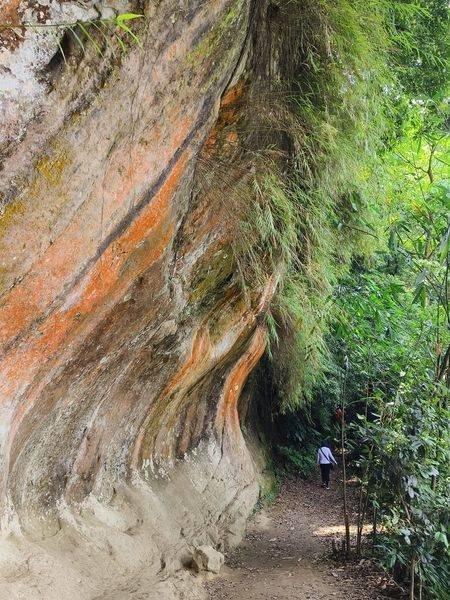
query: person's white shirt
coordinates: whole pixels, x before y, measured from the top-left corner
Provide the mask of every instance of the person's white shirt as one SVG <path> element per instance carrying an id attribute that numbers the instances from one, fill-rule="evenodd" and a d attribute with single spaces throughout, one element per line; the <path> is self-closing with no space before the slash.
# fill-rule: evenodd
<path id="1" fill-rule="evenodd" d="M 333 463 L 337 466 L 337 463 L 331 451 L 328 447 L 324 446 L 323 446 L 319 448 L 317 456 L 317 464 L 328 464 Z"/>

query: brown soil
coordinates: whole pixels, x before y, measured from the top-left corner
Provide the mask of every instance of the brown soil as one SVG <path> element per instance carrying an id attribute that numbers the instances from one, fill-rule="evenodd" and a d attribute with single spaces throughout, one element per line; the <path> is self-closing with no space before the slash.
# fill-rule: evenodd
<path id="1" fill-rule="evenodd" d="M 345 600 L 373 600 L 387 597 L 380 587 L 386 587 L 385 578 L 367 561 L 345 565 L 331 560 L 332 539 L 343 538 L 340 482 L 330 490 L 324 490 L 316 483 L 297 480 L 284 481 L 277 500 L 270 510 L 259 513 L 251 523 L 245 541 L 227 558 L 223 573 L 205 584 L 210 600 L 335 600 L 339 598 Z M 339 474 L 335 473 L 335 480 Z"/>

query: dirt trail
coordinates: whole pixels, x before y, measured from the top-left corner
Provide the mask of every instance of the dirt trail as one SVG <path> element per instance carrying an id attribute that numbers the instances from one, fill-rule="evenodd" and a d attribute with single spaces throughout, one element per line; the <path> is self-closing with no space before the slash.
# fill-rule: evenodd
<path id="1" fill-rule="evenodd" d="M 341 503 L 339 484 L 330 490 L 323 490 L 315 483 L 296 480 L 283 483 L 278 499 L 268 512 L 259 513 L 251 524 L 244 542 L 227 559 L 222 575 L 205 584 L 210 600 L 334 600 L 361 600 L 383 598 L 373 590 L 369 589 L 365 578 L 333 563 L 325 557 L 330 554 L 330 540 L 333 535 L 342 536 L 342 516 L 340 512 Z"/>

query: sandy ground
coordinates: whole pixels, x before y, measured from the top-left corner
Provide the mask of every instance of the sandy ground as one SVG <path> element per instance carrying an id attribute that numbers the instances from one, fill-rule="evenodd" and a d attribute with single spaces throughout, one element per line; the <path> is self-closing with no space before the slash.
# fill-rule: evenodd
<path id="1" fill-rule="evenodd" d="M 317 483 L 298 480 L 290 480 L 283 483 L 277 500 L 270 510 L 257 514 L 250 525 L 245 540 L 227 559 L 223 572 L 205 585 L 210 600 L 332 600 L 338 598 L 345 600 L 370 600 L 389 597 L 379 588 L 382 577 L 370 567 L 369 574 L 365 562 L 344 566 L 330 559 L 332 538 L 343 537 L 340 484 L 335 483 L 331 490 L 323 490 Z M 335 472 L 334 479 L 340 475 Z"/>

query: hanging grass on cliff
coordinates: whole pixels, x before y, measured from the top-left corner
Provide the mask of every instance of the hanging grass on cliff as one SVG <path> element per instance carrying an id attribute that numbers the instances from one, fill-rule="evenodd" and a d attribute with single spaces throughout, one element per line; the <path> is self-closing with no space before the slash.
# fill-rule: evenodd
<path id="1" fill-rule="evenodd" d="M 244 235 L 235 243 L 234 248 L 242 278 L 253 281 L 275 271 L 279 276 L 279 286 L 268 320 L 271 337 L 272 374 L 280 402 L 285 409 L 294 407 L 310 397 L 329 363 L 329 353 L 325 338 L 335 309 L 332 300 L 333 288 L 349 267 L 354 255 L 365 256 L 383 244 L 379 227 L 382 202 L 388 184 L 382 158 L 401 133 L 406 85 L 413 77 L 412 52 L 416 52 L 418 66 L 430 60 L 430 44 L 421 47 L 431 15 L 419 0 L 411 2 L 342 0 L 307 1 L 300 2 L 276 2 L 271 30 L 273 72 L 270 84 L 262 91 L 257 81 L 252 92 L 253 115 L 245 124 L 248 146 L 258 147 L 258 166 L 256 170 L 254 190 L 245 195 L 248 206 L 242 213 Z M 446 45 L 436 42 L 434 64 L 442 70 Z M 421 69 L 422 89 L 435 84 Z M 440 21 L 432 27 L 444 30 Z"/>
<path id="2" fill-rule="evenodd" d="M 391 100 L 388 90 L 394 80 L 387 67 L 390 39 L 386 21 L 387 9 L 384 4 L 341 0 L 337 1 L 278 2 L 274 13 L 270 46 L 273 50 L 275 64 L 271 82 L 264 91 L 256 81 L 251 103 L 256 103 L 252 116 L 245 124 L 248 145 L 259 149 L 253 194 L 248 195 L 250 208 L 243 212 L 243 236 L 235 244 L 235 251 L 243 278 L 254 282 L 255 272 L 261 278 L 275 271 L 279 277 L 279 287 L 268 318 L 271 334 L 272 377 L 283 407 L 293 407 L 309 396 L 327 364 L 328 354 L 325 338 L 332 311 L 331 298 L 333 286 L 346 270 L 355 251 L 364 252 L 377 238 L 375 201 L 381 185 L 375 176 L 378 158 L 388 127 L 386 119 Z"/>

